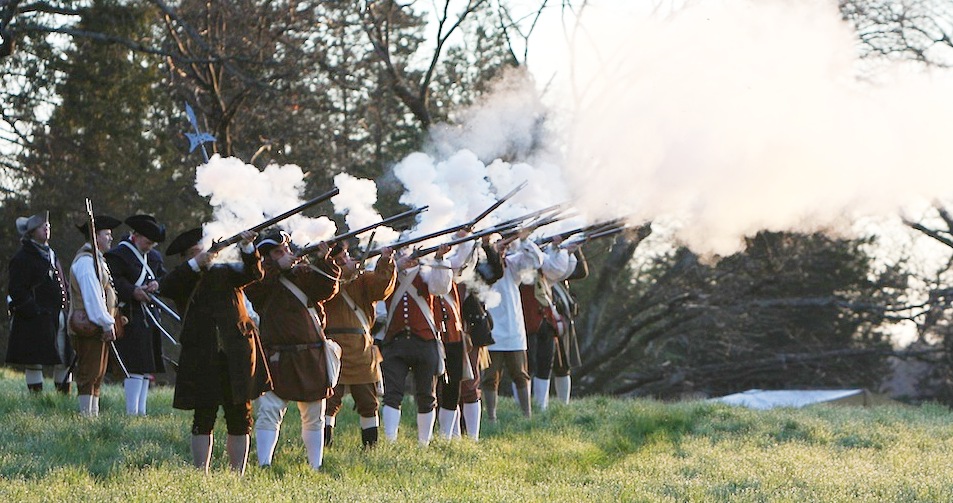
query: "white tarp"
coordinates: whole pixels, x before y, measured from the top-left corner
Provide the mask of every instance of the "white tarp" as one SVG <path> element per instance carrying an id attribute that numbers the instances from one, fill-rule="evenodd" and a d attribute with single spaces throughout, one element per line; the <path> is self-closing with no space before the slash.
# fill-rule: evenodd
<path id="1" fill-rule="evenodd" d="M 864 389 L 830 390 L 761 390 L 754 389 L 709 400 L 713 401 L 762 410 L 780 407 L 787 407 L 798 408 L 814 404 L 837 401 L 864 394 Z"/>

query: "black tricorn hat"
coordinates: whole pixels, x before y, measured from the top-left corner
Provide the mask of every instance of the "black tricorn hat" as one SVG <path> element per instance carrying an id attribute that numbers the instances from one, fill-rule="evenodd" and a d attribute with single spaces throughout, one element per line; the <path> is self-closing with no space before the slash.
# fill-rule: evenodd
<path id="1" fill-rule="evenodd" d="M 187 230 L 175 237 L 166 248 L 165 255 L 168 256 L 177 255 L 185 252 L 200 242 L 203 236 L 203 229 L 200 227 Z"/>
<path id="2" fill-rule="evenodd" d="M 123 222 L 113 217 L 106 215 L 94 215 L 94 224 L 97 231 L 107 229 L 111 230 L 120 226 Z M 86 238 L 90 238 L 89 225 L 88 221 L 80 225 L 76 225 L 76 227 Z"/>
<path id="3" fill-rule="evenodd" d="M 155 218 L 150 215 L 141 214 L 128 217 L 124 222 L 137 233 L 142 235 L 154 242 L 161 242 L 165 240 L 166 229 L 164 225 L 159 224 Z"/>
<path id="4" fill-rule="evenodd" d="M 263 254 L 266 254 L 275 247 L 286 243 L 290 243 L 290 235 L 285 231 L 278 229 L 273 229 L 259 235 L 255 243 L 256 248 Z"/>

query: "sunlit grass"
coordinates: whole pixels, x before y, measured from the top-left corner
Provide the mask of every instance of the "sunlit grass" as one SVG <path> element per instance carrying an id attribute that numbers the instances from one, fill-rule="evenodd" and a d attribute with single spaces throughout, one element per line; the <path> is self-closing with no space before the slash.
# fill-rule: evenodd
<path id="1" fill-rule="evenodd" d="M 300 422 L 293 408 L 287 415 L 272 469 L 258 469 L 253 449 L 246 477 L 240 479 L 225 468 L 224 424 L 217 429 L 212 474 L 204 477 L 191 467 L 188 443 L 191 414 L 171 409 L 171 388 L 156 388 L 150 395 L 150 416 L 143 418 L 126 418 L 120 386 L 106 386 L 100 418 L 81 418 L 75 413 L 76 399 L 48 391 L 38 397 L 26 393 L 20 373 L 0 368 L 0 501 L 539 501 L 825 501 L 953 501 L 953 416 L 945 407 L 815 408 L 796 410 L 753 411 L 703 403 L 666 403 L 593 397 L 573 401 L 569 407 L 557 404 L 530 420 L 523 419 L 512 401 L 502 398 L 499 423 L 485 424 L 481 443 L 435 441 L 428 449 L 416 446 L 414 408 L 406 402 L 399 441 L 367 452 L 361 450 L 357 419 L 347 398 L 321 473 L 309 470 L 300 436 Z"/>

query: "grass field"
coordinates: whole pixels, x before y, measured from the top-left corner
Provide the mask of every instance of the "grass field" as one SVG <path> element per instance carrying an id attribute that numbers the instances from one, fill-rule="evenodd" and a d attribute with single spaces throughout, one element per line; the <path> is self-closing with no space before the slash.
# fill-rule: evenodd
<path id="1" fill-rule="evenodd" d="M 576 400 L 569 406 L 554 405 L 529 421 L 520 416 L 512 400 L 502 399 L 499 423 L 484 425 L 482 441 L 436 441 L 428 448 L 417 447 L 413 407 L 407 401 L 399 441 L 367 452 L 361 450 L 356 414 L 348 408 L 339 415 L 334 447 L 327 450 L 323 470 L 315 473 L 307 467 L 296 410 L 289 409 L 272 469 L 258 469 L 253 447 L 246 477 L 238 477 L 225 469 L 224 424 L 217 431 L 212 475 L 204 476 L 191 467 L 188 443 L 191 414 L 171 409 L 172 390 L 161 386 L 151 392 L 149 417 L 126 418 L 120 386 L 107 386 L 101 402 L 102 416 L 84 419 L 75 414 L 76 401 L 48 390 L 38 397 L 26 393 L 21 373 L 0 368 L 0 501 L 267 501 L 546 501 L 760 501 L 820 502 L 953 501 L 953 414 L 942 406 L 856 408 L 820 407 L 798 410 L 753 411 L 695 402 L 668 404 L 652 401 L 592 397 Z"/>

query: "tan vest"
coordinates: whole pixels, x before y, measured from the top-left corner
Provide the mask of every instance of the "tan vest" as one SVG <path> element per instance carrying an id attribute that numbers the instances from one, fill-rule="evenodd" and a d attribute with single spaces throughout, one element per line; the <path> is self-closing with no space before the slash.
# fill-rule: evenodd
<path id="1" fill-rule="evenodd" d="M 112 283 L 111 275 L 101 253 L 99 253 L 100 274 L 99 275 L 101 285 L 105 293 L 107 310 L 110 314 L 115 315 L 117 308 L 117 295 Z M 85 311 L 85 307 L 82 296 L 82 292 L 74 275 L 70 273 L 69 277 L 70 287 L 70 314 L 74 311 Z M 79 250 L 74 258 L 71 269 L 79 258 L 87 256 L 92 257 L 92 247 L 88 242 Z"/>

